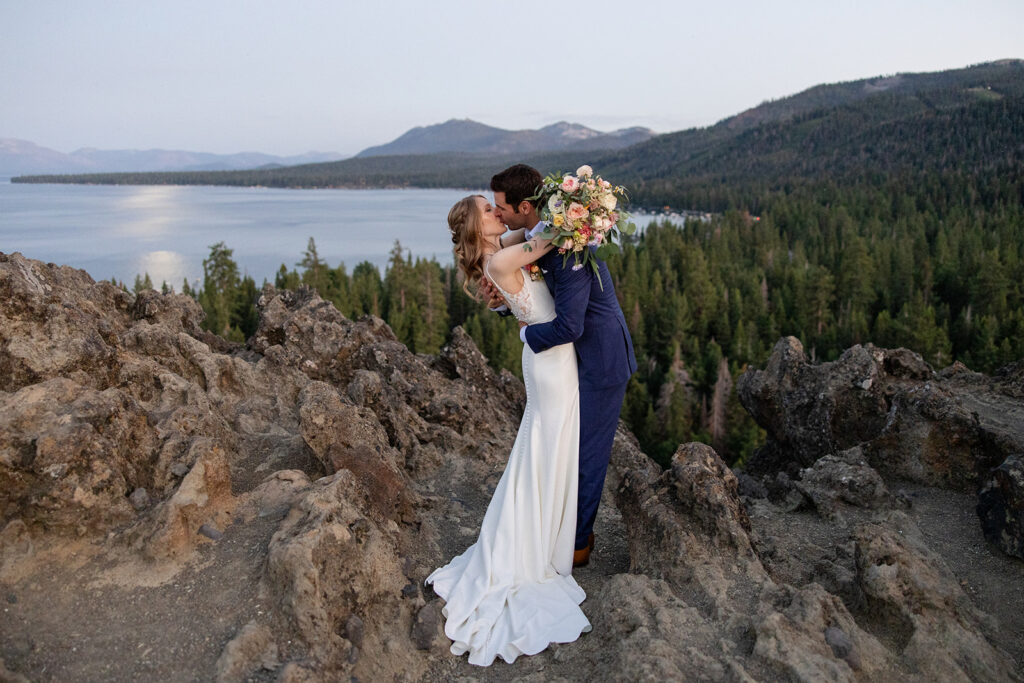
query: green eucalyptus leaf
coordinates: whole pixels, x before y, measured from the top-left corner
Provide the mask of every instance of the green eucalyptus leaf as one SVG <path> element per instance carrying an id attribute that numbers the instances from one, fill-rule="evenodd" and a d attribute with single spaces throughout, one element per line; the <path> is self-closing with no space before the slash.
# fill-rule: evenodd
<path id="1" fill-rule="evenodd" d="M 590 264 L 592 267 L 594 272 L 597 277 L 600 289 L 603 291 L 603 282 L 600 276 L 600 272 L 598 264 L 596 260 L 592 260 Z"/>

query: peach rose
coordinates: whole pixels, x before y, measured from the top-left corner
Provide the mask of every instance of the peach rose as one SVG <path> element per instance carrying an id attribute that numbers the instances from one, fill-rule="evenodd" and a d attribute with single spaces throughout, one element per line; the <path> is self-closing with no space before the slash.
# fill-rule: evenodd
<path id="1" fill-rule="evenodd" d="M 577 220 L 585 218 L 590 214 L 587 208 L 580 204 L 573 201 L 568 208 L 567 215 L 570 220 Z"/>

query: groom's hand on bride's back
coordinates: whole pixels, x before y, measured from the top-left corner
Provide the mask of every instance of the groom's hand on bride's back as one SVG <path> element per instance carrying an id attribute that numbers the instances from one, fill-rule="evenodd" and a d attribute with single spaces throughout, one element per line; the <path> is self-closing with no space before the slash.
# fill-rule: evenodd
<path id="1" fill-rule="evenodd" d="M 487 278 L 482 278 L 480 282 L 480 292 L 488 302 L 488 306 L 493 309 L 506 306 L 506 302 L 501 294 Z"/>

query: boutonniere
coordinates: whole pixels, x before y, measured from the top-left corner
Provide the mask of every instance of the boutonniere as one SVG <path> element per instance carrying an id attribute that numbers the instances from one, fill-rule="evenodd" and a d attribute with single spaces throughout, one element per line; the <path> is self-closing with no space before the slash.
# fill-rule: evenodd
<path id="1" fill-rule="evenodd" d="M 530 264 L 524 268 L 528 273 L 531 279 L 535 281 L 543 280 L 544 278 L 542 269 L 538 265 L 534 264 Z"/>

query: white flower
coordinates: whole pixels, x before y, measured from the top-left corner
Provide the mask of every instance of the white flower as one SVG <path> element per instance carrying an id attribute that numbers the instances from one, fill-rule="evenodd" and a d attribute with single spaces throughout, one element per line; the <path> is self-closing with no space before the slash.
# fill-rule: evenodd
<path id="1" fill-rule="evenodd" d="M 556 214 L 561 212 L 564 206 L 564 202 L 557 194 L 553 194 L 548 201 L 548 208 L 551 213 Z"/>
<path id="2" fill-rule="evenodd" d="M 593 175 L 593 170 L 591 166 L 587 165 L 583 165 L 576 170 L 576 175 L 579 177 L 589 177 Z"/>
<path id="3" fill-rule="evenodd" d="M 612 194 L 608 193 L 601 196 L 600 201 L 601 204 L 606 210 L 611 211 L 615 209 L 617 204 L 617 198 Z"/>

